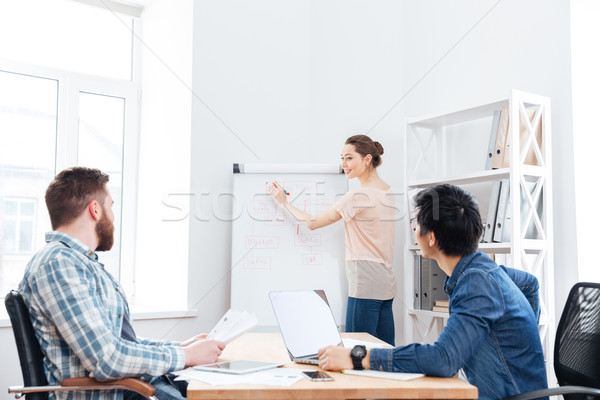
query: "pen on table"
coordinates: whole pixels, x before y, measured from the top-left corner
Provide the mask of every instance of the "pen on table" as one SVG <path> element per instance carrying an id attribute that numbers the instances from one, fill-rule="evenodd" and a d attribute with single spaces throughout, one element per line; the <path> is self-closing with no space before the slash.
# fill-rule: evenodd
<path id="1" fill-rule="evenodd" d="M 283 190 L 284 193 L 289 196 L 290 194 L 290 193 L 286 191 L 283 187 L 279 186 L 278 186 L 274 181 L 273 186 L 277 188 L 278 187 L 282 190 Z"/>

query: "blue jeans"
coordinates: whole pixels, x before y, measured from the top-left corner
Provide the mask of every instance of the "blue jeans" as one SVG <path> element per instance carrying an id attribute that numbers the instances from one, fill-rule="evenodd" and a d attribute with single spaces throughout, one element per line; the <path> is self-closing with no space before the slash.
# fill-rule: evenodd
<path id="1" fill-rule="evenodd" d="M 148 382 L 156 388 L 155 397 L 160 400 L 181 400 L 186 399 L 188 382 L 186 381 L 173 381 L 177 377 L 171 374 L 167 374 L 162 376 L 152 377 Z M 146 400 L 146 398 L 134 392 L 128 391 L 124 391 L 123 400 Z"/>
<path id="2" fill-rule="evenodd" d="M 363 299 L 348 297 L 348 302 L 346 316 L 346 332 L 366 332 L 392 345 L 393 347 L 395 340 L 395 332 L 392 305 L 393 299 L 385 300 Z"/>

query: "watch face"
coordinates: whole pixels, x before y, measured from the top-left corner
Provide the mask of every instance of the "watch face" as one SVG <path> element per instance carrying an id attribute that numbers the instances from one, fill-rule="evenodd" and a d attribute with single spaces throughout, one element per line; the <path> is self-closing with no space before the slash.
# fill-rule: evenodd
<path id="1" fill-rule="evenodd" d="M 351 355 L 355 357 L 364 358 L 366 354 L 366 348 L 363 346 L 358 345 L 353 348 L 351 352 Z"/>

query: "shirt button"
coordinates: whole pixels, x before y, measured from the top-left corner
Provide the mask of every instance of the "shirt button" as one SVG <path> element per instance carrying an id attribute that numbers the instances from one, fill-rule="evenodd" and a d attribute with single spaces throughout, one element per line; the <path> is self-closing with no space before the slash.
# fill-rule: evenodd
<path id="1" fill-rule="evenodd" d="M 379 371 L 383 371 L 383 368 L 381 364 L 379 367 Z"/>
<path id="2" fill-rule="evenodd" d="M 94 256 L 93 255 L 93 252 L 91 251 L 90 251 L 86 254 L 90 257 Z"/>
<path id="3" fill-rule="evenodd" d="M 122 314 L 120 314 L 119 313 L 118 318 L 122 318 Z"/>
<path id="4" fill-rule="evenodd" d="M 116 291 L 119 292 L 119 287 L 116 287 Z"/>

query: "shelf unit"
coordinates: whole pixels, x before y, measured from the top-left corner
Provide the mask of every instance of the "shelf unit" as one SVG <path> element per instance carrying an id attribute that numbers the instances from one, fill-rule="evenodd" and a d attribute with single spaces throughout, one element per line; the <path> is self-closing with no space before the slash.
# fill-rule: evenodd
<path id="1" fill-rule="evenodd" d="M 503 243 L 480 243 L 479 250 L 489 254 L 503 254 L 507 266 L 527 271 L 535 275 L 540 283 L 541 316 L 539 325 L 541 338 L 548 367 L 549 383 L 555 381 L 552 371 L 555 329 L 553 248 L 552 195 L 551 113 L 550 98 L 512 89 L 509 98 L 461 110 L 418 118 L 407 118 L 404 138 L 405 158 L 404 194 L 415 188 L 422 188 L 441 183 L 448 183 L 460 186 L 479 184 L 491 184 L 494 180 L 509 179 L 511 205 L 527 202 L 528 210 L 521 216 L 521 207 L 511 207 L 511 241 Z M 410 221 L 406 217 L 404 225 L 405 232 L 404 261 L 404 303 L 409 310 L 405 313 L 404 330 L 406 343 L 414 342 L 433 343 L 442 331 L 448 317 L 447 313 L 412 309 L 414 258 L 415 253 L 420 253 L 417 245 L 412 243 Z M 510 134 L 510 143 L 522 143 L 520 147 L 511 144 L 509 154 L 511 167 L 491 170 L 484 169 L 493 112 L 505 106 L 509 106 Z M 451 152 L 457 150 L 456 143 L 466 148 L 470 146 L 469 139 L 474 135 L 485 135 L 485 149 L 464 154 L 461 159 L 454 159 Z M 523 163 L 530 148 L 535 152 L 539 165 L 527 165 Z M 533 132 L 540 121 L 542 125 L 542 138 L 540 147 L 533 138 Z M 528 128 L 525 142 L 521 142 L 519 125 L 512 122 L 522 120 Z M 529 107 L 536 111 L 532 123 L 524 115 Z M 480 207 L 489 203 L 489 197 L 476 197 Z M 537 239 L 526 238 L 527 231 L 533 228 L 537 233 Z M 535 190 L 531 190 L 528 182 L 536 182 Z M 479 129 L 470 124 L 480 120 Z M 408 196 L 405 196 L 405 210 L 408 210 Z M 542 203 L 538 214 L 538 202 Z"/>

